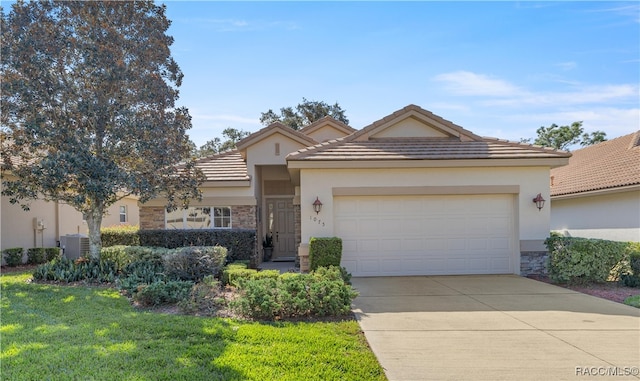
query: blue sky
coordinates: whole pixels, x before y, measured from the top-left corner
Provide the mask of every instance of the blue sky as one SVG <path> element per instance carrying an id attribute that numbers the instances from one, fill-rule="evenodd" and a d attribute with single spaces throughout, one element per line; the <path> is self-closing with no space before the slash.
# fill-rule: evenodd
<path id="1" fill-rule="evenodd" d="M 176 39 L 171 52 L 185 74 L 179 104 L 188 107 L 193 118 L 192 139 L 198 146 L 221 134 L 223 129 L 230 127 L 253 132 L 262 127 L 259 122 L 260 112 L 298 104 L 303 98 L 340 104 L 354 128 L 359 129 L 409 104 L 416 104 L 477 134 L 513 140 L 535 136 L 536 128 L 554 123 L 563 125 L 582 120 L 586 131 L 603 130 L 610 139 L 640 129 L 640 6 L 637 2 L 262 2 L 165 1 L 172 25 L 168 33 Z"/>

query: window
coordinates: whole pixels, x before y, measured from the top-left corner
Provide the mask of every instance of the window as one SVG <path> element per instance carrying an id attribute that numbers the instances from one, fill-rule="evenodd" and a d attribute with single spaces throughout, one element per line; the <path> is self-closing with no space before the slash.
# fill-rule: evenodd
<path id="1" fill-rule="evenodd" d="M 127 221 L 127 207 L 123 205 L 119 207 L 119 219 L 120 223 L 126 223 Z"/>
<path id="2" fill-rule="evenodd" d="M 231 228 L 231 211 L 230 207 L 213 207 L 214 215 L 213 220 L 214 224 L 213 228 Z"/>
<path id="3" fill-rule="evenodd" d="M 166 223 L 165 225 L 167 229 L 227 229 L 232 227 L 231 218 L 231 207 L 191 207 L 187 209 L 179 209 L 172 212 L 166 213 Z"/>

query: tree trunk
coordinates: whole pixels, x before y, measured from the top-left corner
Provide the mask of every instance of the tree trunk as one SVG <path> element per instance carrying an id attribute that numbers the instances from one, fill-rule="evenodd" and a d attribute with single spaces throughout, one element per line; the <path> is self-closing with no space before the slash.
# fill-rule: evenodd
<path id="1" fill-rule="evenodd" d="M 99 259 L 102 246 L 101 241 L 101 234 L 100 232 L 103 215 L 103 210 L 97 206 L 94 206 L 90 212 L 86 216 L 86 220 L 88 225 L 89 235 L 90 251 L 89 253 L 92 258 Z"/>

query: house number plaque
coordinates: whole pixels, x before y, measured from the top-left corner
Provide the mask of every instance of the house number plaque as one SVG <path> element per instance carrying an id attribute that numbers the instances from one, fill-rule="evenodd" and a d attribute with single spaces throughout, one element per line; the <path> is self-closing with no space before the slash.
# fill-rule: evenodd
<path id="1" fill-rule="evenodd" d="M 325 222 L 318 218 L 319 217 L 310 216 L 310 220 L 324 227 L 325 226 Z"/>

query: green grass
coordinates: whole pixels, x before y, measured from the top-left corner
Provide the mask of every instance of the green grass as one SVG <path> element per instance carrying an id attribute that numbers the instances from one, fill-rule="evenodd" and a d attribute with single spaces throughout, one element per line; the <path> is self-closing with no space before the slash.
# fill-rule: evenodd
<path id="1" fill-rule="evenodd" d="M 640 308 L 640 295 L 634 295 L 636 296 L 631 296 L 627 298 L 624 300 L 624 304 L 628 305 L 633 307 Z"/>
<path id="2" fill-rule="evenodd" d="M 114 289 L 78 286 L 61 286 L 27 283 L 29 273 L 13 273 L 0 276 L 1 292 L 0 361 L 2 380 L 237 380 L 386 380 L 384 373 L 370 350 L 356 322 L 270 323 L 244 322 L 226 319 L 161 314 L 137 311 Z"/>

